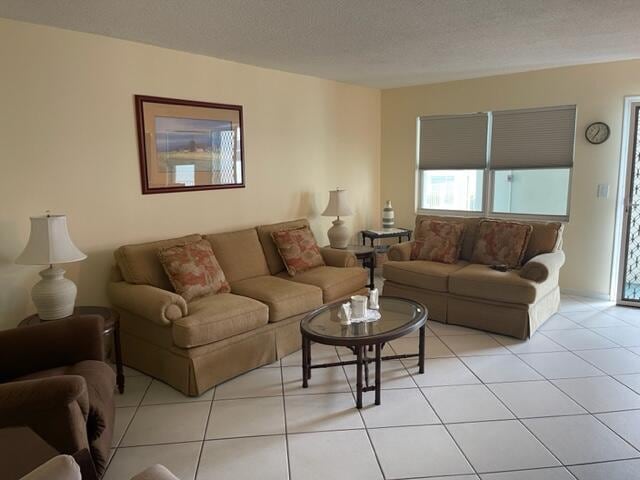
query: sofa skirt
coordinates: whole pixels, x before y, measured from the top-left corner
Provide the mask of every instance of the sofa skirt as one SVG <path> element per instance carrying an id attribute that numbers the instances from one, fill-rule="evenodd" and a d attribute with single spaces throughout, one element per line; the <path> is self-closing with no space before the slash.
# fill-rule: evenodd
<path id="1" fill-rule="evenodd" d="M 560 298 L 559 287 L 556 287 L 533 304 L 514 304 L 490 301 L 421 289 L 386 281 L 383 288 L 383 294 L 407 298 L 422 303 L 427 307 L 429 319 L 445 323 L 463 326 L 522 339 L 528 338 L 548 319 L 559 310 Z"/>
<path id="2" fill-rule="evenodd" d="M 158 325 L 126 312 L 121 311 L 121 337 L 123 361 L 126 365 L 165 382 L 185 394 L 191 396 L 199 396 L 211 388 L 225 381 L 256 368 L 272 363 L 301 348 L 300 322 L 304 315 L 295 316 L 276 323 L 271 323 L 255 330 L 204 346 L 186 349 L 171 345 L 171 328 Z M 144 331 L 144 337 L 140 334 Z"/>

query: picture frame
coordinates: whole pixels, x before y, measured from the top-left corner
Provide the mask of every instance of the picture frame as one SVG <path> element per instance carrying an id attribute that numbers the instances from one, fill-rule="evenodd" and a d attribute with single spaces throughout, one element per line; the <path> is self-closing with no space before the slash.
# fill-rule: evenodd
<path id="1" fill-rule="evenodd" d="M 142 194 L 196 191 L 245 187 L 243 106 L 142 95 L 134 95 L 138 142 Z"/>

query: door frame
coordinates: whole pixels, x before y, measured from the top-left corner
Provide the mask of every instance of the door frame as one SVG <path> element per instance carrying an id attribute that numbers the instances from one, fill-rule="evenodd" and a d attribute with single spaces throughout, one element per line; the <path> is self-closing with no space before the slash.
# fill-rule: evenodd
<path id="1" fill-rule="evenodd" d="M 621 146 L 619 176 L 616 204 L 616 220 L 613 262 L 612 261 L 611 297 L 620 305 L 640 307 L 640 301 L 634 302 L 622 299 L 624 276 L 626 266 L 628 243 L 628 221 L 627 208 L 632 185 L 635 150 L 634 142 L 638 125 L 639 116 L 636 112 L 640 107 L 640 96 L 626 96 L 624 100 L 622 137 Z"/>

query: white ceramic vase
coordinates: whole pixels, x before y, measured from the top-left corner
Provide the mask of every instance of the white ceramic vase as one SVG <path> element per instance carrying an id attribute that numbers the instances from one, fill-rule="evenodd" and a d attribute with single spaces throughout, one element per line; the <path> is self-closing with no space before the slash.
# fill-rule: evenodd
<path id="1" fill-rule="evenodd" d="M 382 224 L 383 228 L 393 228 L 395 224 L 395 217 L 393 208 L 390 200 L 387 200 L 383 209 Z"/>

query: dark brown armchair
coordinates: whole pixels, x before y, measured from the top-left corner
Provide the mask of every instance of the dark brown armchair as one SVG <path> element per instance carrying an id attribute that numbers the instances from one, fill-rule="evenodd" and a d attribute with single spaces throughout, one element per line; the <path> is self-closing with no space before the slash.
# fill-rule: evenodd
<path id="1" fill-rule="evenodd" d="M 115 376 L 111 367 L 104 362 L 103 321 L 99 316 L 79 316 L 73 318 L 54 321 L 0 332 L 0 427 L 27 426 L 59 452 L 71 455 L 83 449 L 89 449 L 96 470 L 100 476 L 105 469 L 112 438 L 115 413 Z"/>

